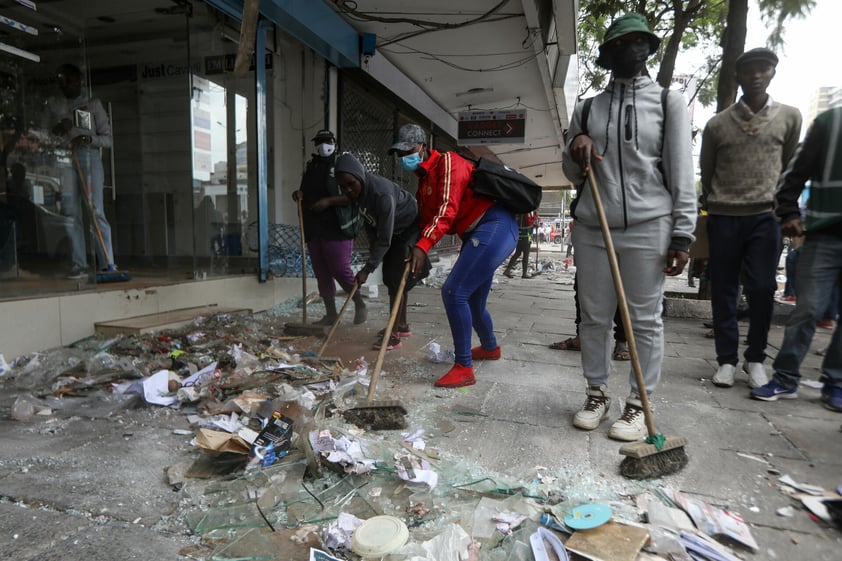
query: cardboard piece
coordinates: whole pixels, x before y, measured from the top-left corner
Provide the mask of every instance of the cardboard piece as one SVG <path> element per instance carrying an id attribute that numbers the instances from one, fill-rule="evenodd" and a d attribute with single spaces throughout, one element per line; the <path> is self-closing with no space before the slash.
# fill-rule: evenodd
<path id="1" fill-rule="evenodd" d="M 649 539 L 649 532 L 642 528 L 610 521 L 596 528 L 574 532 L 564 545 L 569 550 L 594 561 L 635 561 L 639 552 Z"/>
<path id="2" fill-rule="evenodd" d="M 239 436 L 225 432 L 201 428 L 194 440 L 196 445 L 200 447 L 211 456 L 226 452 L 248 455 L 251 448 L 251 445 Z"/>

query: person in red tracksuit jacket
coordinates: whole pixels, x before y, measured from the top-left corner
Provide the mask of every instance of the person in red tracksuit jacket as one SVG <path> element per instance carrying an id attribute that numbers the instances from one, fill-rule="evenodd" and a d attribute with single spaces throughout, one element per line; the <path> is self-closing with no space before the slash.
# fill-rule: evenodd
<path id="1" fill-rule="evenodd" d="M 421 274 L 429 251 L 444 235 L 455 234 L 463 240 L 460 253 L 442 289 L 442 296 L 454 344 L 455 365 L 434 384 L 439 387 L 460 387 L 475 384 L 473 360 L 495 360 L 500 358 L 501 352 L 494 333 L 492 319 L 486 305 L 495 271 L 517 245 L 518 229 L 514 215 L 489 199 L 476 194 L 469 188 L 474 165 L 455 153 L 438 151 L 428 147 L 426 133 L 417 124 L 407 124 L 399 129 L 398 140 L 388 152 L 397 154 L 403 168 L 416 174 L 419 181 L 417 195 L 421 234 L 410 255 L 411 275 Z M 472 329 L 476 331 L 481 344 L 471 349 Z"/>

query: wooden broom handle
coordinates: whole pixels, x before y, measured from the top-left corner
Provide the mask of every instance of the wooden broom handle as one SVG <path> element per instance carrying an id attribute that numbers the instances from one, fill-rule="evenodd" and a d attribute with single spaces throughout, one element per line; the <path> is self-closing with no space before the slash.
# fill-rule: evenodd
<path id="1" fill-rule="evenodd" d="M 302 204 L 302 198 L 300 195 L 297 199 L 297 208 L 299 223 L 300 237 L 301 261 L 302 283 L 302 323 L 306 324 L 307 320 L 307 291 L 306 268 L 305 237 Z"/>
<path id="2" fill-rule="evenodd" d="M 388 324 L 384 333 L 376 363 L 371 378 L 367 398 L 369 402 L 373 399 L 377 382 L 378 381 L 388 344 L 401 302 L 404 297 L 404 291 L 406 284 L 408 275 L 410 271 L 411 261 L 407 261 L 392 308 Z"/>
<path id="3" fill-rule="evenodd" d="M 324 341 L 317 354 L 318 357 L 322 357 L 321 356 L 335 332 L 345 311 L 353 297 L 357 291 L 358 287 L 357 283 L 355 282 L 351 291 L 346 299 Z"/>

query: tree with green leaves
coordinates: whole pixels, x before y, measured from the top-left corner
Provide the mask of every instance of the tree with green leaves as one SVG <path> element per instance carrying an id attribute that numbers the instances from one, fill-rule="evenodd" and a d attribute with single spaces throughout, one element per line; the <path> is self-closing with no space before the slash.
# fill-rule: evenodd
<path id="1" fill-rule="evenodd" d="M 679 52 L 689 49 L 700 49 L 706 52 L 714 51 L 724 25 L 726 0 L 638 0 L 632 3 L 618 0 L 582 0 L 580 4 L 578 44 L 580 72 L 580 94 L 586 94 L 590 89 L 600 90 L 608 80 L 608 72 L 596 66 L 597 49 L 605 30 L 614 18 L 624 13 L 636 12 L 644 15 L 654 33 L 663 40 L 652 61 L 658 64 L 656 82 L 667 88 L 672 81 Z M 700 86 L 706 84 L 713 62 L 709 60 L 694 73 Z M 710 99 L 709 95 L 702 99 L 703 104 Z M 691 97 L 697 92 L 690 92 Z"/>
<path id="2" fill-rule="evenodd" d="M 722 37 L 722 56 L 718 79 L 716 112 L 720 112 L 735 102 L 737 93 L 736 70 L 736 60 L 745 49 L 746 32 L 749 8 L 748 0 L 728 0 L 727 24 Z M 767 42 L 767 47 L 777 50 L 784 45 L 784 23 L 791 18 L 805 17 L 815 5 L 815 0 L 756 0 L 764 22 L 773 24 Z"/>
<path id="3" fill-rule="evenodd" d="M 615 17 L 633 11 L 644 15 L 654 33 L 663 40 L 651 63 L 658 65 L 656 81 L 664 87 L 669 87 L 675 71 L 677 58 L 680 53 L 691 49 L 699 51 L 701 62 L 691 71 L 697 82 L 697 92 L 687 92 L 691 98 L 697 97 L 704 106 L 716 101 L 718 111 L 734 102 L 737 90 L 734 70 L 736 59 L 745 49 L 746 28 L 748 19 L 749 0 L 636 0 L 632 2 L 617 0 L 581 0 L 578 25 L 578 58 L 580 70 L 580 96 L 604 88 L 609 73 L 595 64 L 604 31 Z M 766 45 L 777 50 L 783 45 L 784 23 L 790 19 L 807 15 L 817 0 L 756 0 L 762 17 L 772 27 Z"/>

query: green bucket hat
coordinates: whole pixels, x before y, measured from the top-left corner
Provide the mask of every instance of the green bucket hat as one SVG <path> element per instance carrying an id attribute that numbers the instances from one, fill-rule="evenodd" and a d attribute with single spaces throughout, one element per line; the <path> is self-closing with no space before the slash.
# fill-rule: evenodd
<path id="1" fill-rule="evenodd" d="M 608 62 L 605 56 L 604 49 L 607 44 L 613 40 L 624 35 L 637 32 L 644 33 L 649 37 L 650 47 L 650 55 L 656 52 L 660 44 L 661 40 L 655 34 L 650 31 L 647 20 L 642 14 L 636 13 L 630 13 L 617 18 L 607 29 L 602 43 L 599 47 L 599 56 L 596 62 L 600 67 L 607 68 Z"/>

